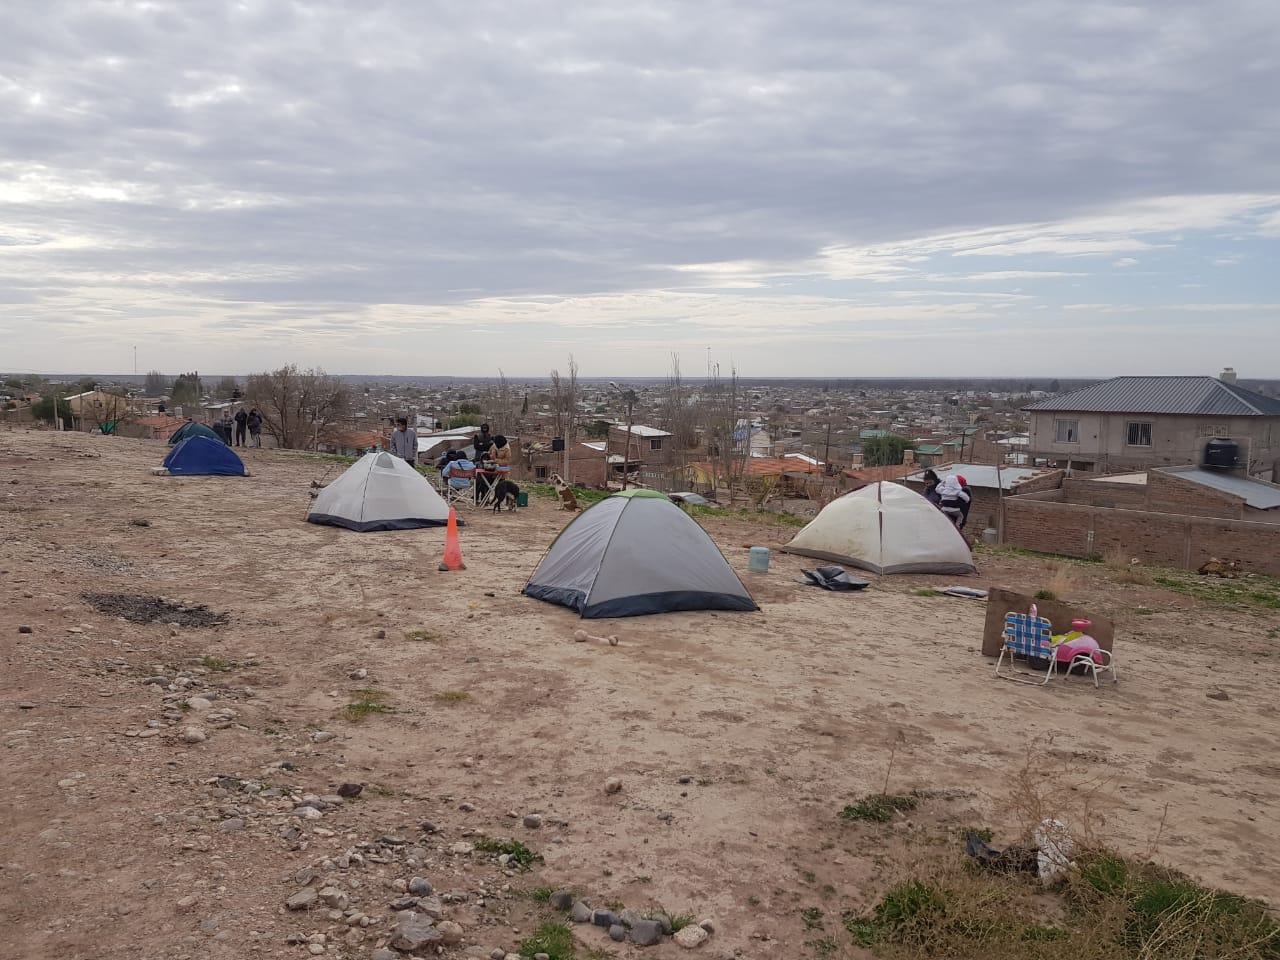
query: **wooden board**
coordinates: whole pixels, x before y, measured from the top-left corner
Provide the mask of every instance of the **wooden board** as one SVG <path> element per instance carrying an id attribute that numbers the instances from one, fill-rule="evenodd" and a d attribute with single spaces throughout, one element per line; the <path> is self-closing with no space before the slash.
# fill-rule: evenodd
<path id="1" fill-rule="evenodd" d="M 1108 619 L 1097 616 L 1084 609 L 1056 600 L 1038 600 L 1033 597 L 1000 588 L 991 588 L 988 592 L 987 608 L 982 643 L 982 655 L 996 658 L 1001 650 L 1005 615 L 1010 612 L 1027 612 L 1033 603 L 1037 606 L 1039 615 L 1050 620 L 1054 635 L 1070 631 L 1072 619 L 1089 619 L 1094 625 L 1086 632 L 1095 639 L 1101 648 L 1109 652 L 1113 649 L 1114 637 L 1114 623 Z"/>

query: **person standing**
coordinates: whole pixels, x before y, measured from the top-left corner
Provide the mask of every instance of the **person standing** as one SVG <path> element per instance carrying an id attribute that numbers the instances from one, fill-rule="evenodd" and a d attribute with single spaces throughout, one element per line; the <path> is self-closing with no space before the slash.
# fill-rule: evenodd
<path id="1" fill-rule="evenodd" d="M 252 442 L 253 447 L 261 447 L 261 436 L 262 418 L 257 408 L 252 408 L 246 419 L 247 426 Z"/>
<path id="2" fill-rule="evenodd" d="M 958 529 L 963 529 L 969 509 L 970 494 L 960 483 L 956 476 L 948 475 L 938 484 L 937 491 L 940 497 L 939 508 Z"/>
<path id="3" fill-rule="evenodd" d="M 416 431 L 408 428 L 407 419 L 402 417 L 396 420 L 396 427 L 391 436 L 391 450 L 393 454 L 402 458 L 411 466 L 416 467 L 417 459 L 417 442 Z"/>
<path id="4" fill-rule="evenodd" d="M 923 477 L 925 498 L 936 506 L 940 505 L 941 497 L 937 490 L 940 479 L 937 473 L 931 469 L 927 469 Z"/>
<path id="5" fill-rule="evenodd" d="M 246 435 L 248 415 L 242 406 L 234 416 L 235 426 L 235 445 L 242 447 L 246 445 Z"/>

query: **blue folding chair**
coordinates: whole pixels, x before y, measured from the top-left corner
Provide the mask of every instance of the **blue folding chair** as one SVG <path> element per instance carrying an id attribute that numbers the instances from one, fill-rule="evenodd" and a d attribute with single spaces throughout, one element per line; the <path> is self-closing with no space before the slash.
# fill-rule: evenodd
<path id="1" fill-rule="evenodd" d="M 1046 618 L 1023 613 L 1006 613 L 1002 647 L 996 666 L 996 676 L 1016 682 L 1040 685 L 1046 684 L 1055 676 L 1057 664 L 1056 652 L 1052 643 L 1051 622 Z M 1014 657 L 1049 661 L 1043 680 L 1036 680 L 1012 671 Z M 1010 660 L 1011 672 L 1001 673 L 1001 667 L 1007 654 Z"/>

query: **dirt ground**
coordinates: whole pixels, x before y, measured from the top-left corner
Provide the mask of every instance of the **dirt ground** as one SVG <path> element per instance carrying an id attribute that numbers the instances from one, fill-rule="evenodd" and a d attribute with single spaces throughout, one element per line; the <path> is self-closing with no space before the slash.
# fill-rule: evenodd
<path id="1" fill-rule="evenodd" d="M 18 430 L 0 433 L 0 730 L 5 786 L 0 793 L 0 934 L 10 956 L 27 958 L 368 957 L 389 938 L 393 902 L 412 876 L 427 878 L 463 937 L 445 955 L 514 950 L 547 913 L 528 891 L 571 887 L 600 906 L 665 909 L 713 919 L 716 933 L 699 951 L 716 958 L 832 955 L 855 956 L 838 916 L 872 906 L 904 856 L 922 856 L 966 825 L 987 824 L 1008 841 L 1011 784 L 1027 762 L 1063 778 L 1058 815 L 1129 853 L 1150 853 L 1211 883 L 1264 899 L 1280 892 L 1280 836 L 1265 812 L 1280 800 L 1280 716 L 1268 676 L 1276 661 L 1276 612 L 1226 611 L 1155 587 L 1114 582 L 1103 568 L 1080 570 L 1071 598 L 1117 623 L 1118 687 L 1075 678 L 1042 689 L 999 681 L 979 651 L 983 603 L 913 592 L 948 583 L 947 577 L 879 577 L 864 593 L 832 594 L 796 583 L 802 560 L 775 553 L 768 575 L 747 574 L 747 545 L 783 543 L 794 528 L 719 518 L 703 523 L 763 607 L 759 614 L 687 613 L 597 622 L 519 595 L 525 580 L 568 515 L 542 498 L 516 513 L 465 515 L 462 572 L 438 573 L 444 529 L 362 534 L 304 523 L 310 482 L 334 478 L 343 466 L 288 452 L 245 450 L 251 478 L 153 477 L 164 443 Z M 913 814 L 885 827 L 838 819 L 842 805 L 886 785 L 933 792 Z M 1049 561 L 986 550 L 968 584 L 1037 591 L 1052 571 Z M 83 593 L 163 598 L 182 610 L 205 604 L 210 615 L 139 624 L 88 605 Z M 526 873 L 456 845 L 484 838 L 518 839 L 544 858 Z M 586 925 L 574 929 L 597 956 L 682 956 L 671 940 L 645 951 Z M 309 881 L 312 866 L 332 905 L 290 912 L 284 903 Z M 576 628 L 620 636 L 619 645 L 573 641 Z M 388 708 L 356 720 L 343 713 L 353 702 Z M 342 783 L 364 784 L 358 799 L 333 797 Z"/>

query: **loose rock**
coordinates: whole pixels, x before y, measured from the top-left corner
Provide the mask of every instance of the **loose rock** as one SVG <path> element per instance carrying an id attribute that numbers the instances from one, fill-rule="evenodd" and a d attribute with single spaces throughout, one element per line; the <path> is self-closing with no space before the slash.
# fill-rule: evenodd
<path id="1" fill-rule="evenodd" d="M 318 900 L 318 893 L 314 888 L 308 887 L 296 893 L 286 901 L 286 905 L 287 909 L 295 911 L 304 910 L 308 908 Z"/>
<path id="2" fill-rule="evenodd" d="M 531 829 L 537 829 L 541 827 L 543 823 L 543 817 L 537 814 L 529 814 L 524 817 L 522 822 L 525 827 Z"/>
<path id="3" fill-rule="evenodd" d="M 553 910 L 566 911 L 572 908 L 574 900 L 572 891 L 562 890 L 553 893 L 547 902 Z"/>
<path id="4" fill-rule="evenodd" d="M 655 920 L 642 920 L 633 925 L 629 932 L 632 942 L 640 946 L 651 946 L 660 942 L 664 933 L 662 924 Z"/>
<path id="5" fill-rule="evenodd" d="M 586 904 L 579 899 L 572 907 L 570 916 L 572 921 L 576 923 L 588 923 L 592 918 L 593 910 Z"/>
<path id="6" fill-rule="evenodd" d="M 180 737 L 183 742 L 190 744 L 204 743 L 207 739 L 207 735 L 205 731 L 198 727 L 189 726 L 183 728 L 180 733 Z"/>
<path id="7" fill-rule="evenodd" d="M 32 634 L 33 630 L 31 626 L 27 625 L 20 625 L 18 628 L 18 633 L 23 634 Z"/>
<path id="8" fill-rule="evenodd" d="M 412 952 L 430 944 L 442 941 L 444 935 L 435 927 L 431 918 L 415 913 L 402 913 L 393 931 L 390 946 L 401 951 Z"/>
<path id="9" fill-rule="evenodd" d="M 625 941 L 627 934 L 627 929 L 619 923 L 609 927 L 608 934 L 613 941 L 617 942 L 621 942 Z"/>
<path id="10" fill-rule="evenodd" d="M 615 794 L 621 791 L 622 787 L 622 782 L 620 778 L 616 777 L 609 777 L 604 784 L 604 790 L 606 794 Z"/>
<path id="11" fill-rule="evenodd" d="M 683 928 L 675 933 L 674 938 L 675 942 L 686 949 L 695 949 L 710 938 L 710 934 L 700 926 L 691 925 Z"/>
<path id="12" fill-rule="evenodd" d="M 414 877 L 408 881 L 408 892 L 416 896 L 424 896 L 433 893 L 433 887 L 431 883 L 422 877 Z"/>
<path id="13" fill-rule="evenodd" d="M 436 928 L 440 933 L 442 937 L 442 942 L 446 945 L 453 945 L 459 943 L 463 937 L 464 931 L 461 925 L 453 921 L 447 920 L 443 920 L 437 923 Z"/>

